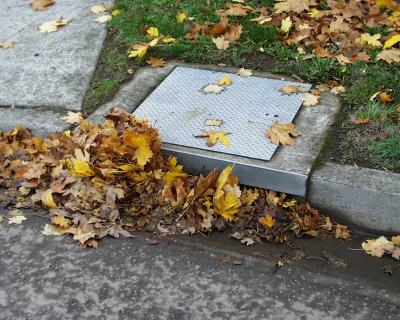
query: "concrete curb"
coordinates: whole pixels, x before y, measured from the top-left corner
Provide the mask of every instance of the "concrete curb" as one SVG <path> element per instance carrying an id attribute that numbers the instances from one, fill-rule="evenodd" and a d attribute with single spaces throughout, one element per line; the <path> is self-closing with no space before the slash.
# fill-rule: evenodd
<path id="1" fill-rule="evenodd" d="M 307 199 L 312 206 L 318 209 L 322 209 L 327 213 L 336 221 L 365 230 L 387 234 L 400 234 L 400 174 L 392 173 L 366 168 L 358 169 L 352 166 L 331 163 L 327 163 L 318 168 L 310 178 Z"/>

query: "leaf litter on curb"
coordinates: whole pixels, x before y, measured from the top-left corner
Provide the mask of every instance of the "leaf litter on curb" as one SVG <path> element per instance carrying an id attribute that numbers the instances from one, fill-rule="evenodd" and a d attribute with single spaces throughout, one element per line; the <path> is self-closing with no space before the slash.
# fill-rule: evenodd
<path id="1" fill-rule="evenodd" d="M 44 138 L 31 135 L 30 131 L 19 126 L 0 135 L 0 183 L 4 191 L 0 200 L 17 208 L 49 208 L 49 222 L 42 232 L 49 235 L 64 234 L 69 235 L 84 248 L 88 246 L 97 247 L 99 240 L 107 236 L 116 237 L 131 237 L 132 231 L 147 230 L 161 236 L 180 233 L 188 234 L 233 228 L 240 231 L 236 237 L 247 245 L 265 240 L 272 243 L 290 242 L 287 232 L 299 237 L 303 236 L 329 235 L 342 239 L 350 237 L 347 227 L 331 221 L 306 204 L 291 200 L 283 193 L 240 186 L 238 178 L 231 175 L 234 167 L 229 165 L 219 175 L 215 169 L 205 177 L 201 174 L 192 176 L 182 172 L 183 168 L 177 163 L 177 159 L 161 154 L 161 139 L 156 129 L 151 126 L 150 121 L 112 107 L 103 125 L 92 125 L 83 118 L 74 132 L 64 132 L 51 134 Z M 266 212 L 276 221 L 272 224 L 260 223 L 260 218 L 266 218 Z"/>

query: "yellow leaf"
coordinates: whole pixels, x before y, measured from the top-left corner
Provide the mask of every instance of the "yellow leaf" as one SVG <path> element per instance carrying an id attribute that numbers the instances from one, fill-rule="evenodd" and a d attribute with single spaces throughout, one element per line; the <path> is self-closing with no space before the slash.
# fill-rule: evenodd
<path id="1" fill-rule="evenodd" d="M 181 23 L 182 22 L 186 19 L 187 16 L 186 15 L 184 12 L 179 12 L 176 16 L 177 21 Z"/>
<path id="2" fill-rule="evenodd" d="M 162 41 L 166 43 L 170 43 L 171 42 L 176 41 L 176 39 L 172 37 L 167 37 L 169 38 L 164 38 Z"/>
<path id="3" fill-rule="evenodd" d="M 76 148 L 74 153 L 75 155 L 75 159 L 78 161 L 89 162 L 90 158 L 90 154 L 85 149 L 83 153 L 82 150 L 78 148 Z"/>
<path id="4" fill-rule="evenodd" d="M 304 93 L 309 91 L 308 89 L 301 86 L 291 85 L 286 85 L 280 89 L 281 92 L 287 95 L 289 95 L 293 93 L 303 92 Z"/>
<path id="5" fill-rule="evenodd" d="M 46 22 L 39 27 L 39 29 L 41 33 L 45 33 L 48 32 L 48 33 L 52 32 L 56 32 L 60 26 L 64 26 L 70 22 L 72 20 L 70 19 L 65 19 L 59 18 L 59 19 L 47 22 Z"/>
<path id="6" fill-rule="evenodd" d="M 165 174 L 164 181 L 164 185 L 168 185 L 170 186 L 179 178 L 184 178 L 188 176 L 188 174 L 182 172 L 174 171 L 169 171 Z"/>
<path id="7" fill-rule="evenodd" d="M 132 176 L 134 181 L 139 182 L 139 183 L 144 181 L 148 179 L 148 177 L 146 173 L 144 172 L 142 172 L 139 174 L 136 173 Z"/>
<path id="8" fill-rule="evenodd" d="M 224 136 L 231 133 L 227 132 L 219 131 L 219 132 L 212 130 L 201 130 L 206 133 L 195 136 L 195 137 L 199 138 L 208 137 L 208 139 L 206 141 L 207 146 L 212 147 L 216 142 L 218 140 L 224 145 L 228 147 L 229 145 L 229 140 Z"/>
<path id="9" fill-rule="evenodd" d="M 66 217 L 60 216 L 56 216 L 52 219 L 52 223 L 53 223 L 59 226 L 66 228 L 71 224 L 71 220 L 64 218 Z"/>
<path id="10" fill-rule="evenodd" d="M 105 15 L 101 16 L 93 20 L 94 22 L 105 23 L 106 23 L 112 20 L 112 15 Z"/>
<path id="11" fill-rule="evenodd" d="M 72 138 L 71 134 L 71 130 L 66 130 L 68 131 L 64 131 L 64 133 L 68 138 Z"/>
<path id="12" fill-rule="evenodd" d="M 285 208 L 291 207 L 295 205 L 297 202 L 295 199 L 293 199 L 290 201 L 285 202 L 282 206 Z"/>
<path id="13" fill-rule="evenodd" d="M 118 9 L 113 11 L 112 10 L 112 14 L 114 17 L 118 15 L 118 14 L 122 11 Z"/>
<path id="14" fill-rule="evenodd" d="M 149 44 L 149 46 L 153 47 L 154 46 L 158 43 L 158 38 L 156 38 L 152 40 Z"/>
<path id="15" fill-rule="evenodd" d="M 281 29 L 281 31 L 286 32 L 284 33 L 289 32 L 290 29 L 292 25 L 292 22 L 289 15 L 287 18 L 282 20 Z"/>
<path id="16" fill-rule="evenodd" d="M 271 216 L 267 214 L 265 218 L 263 217 L 259 218 L 259 221 L 261 224 L 269 229 L 272 229 L 275 224 L 275 219 Z"/>
<path id="17" fill-rule="evenodd" d="M 158 28 L 154 27 L 150 27 L 147 31 L 148 34 L 153 37 L 158 37 L 159 35 L 159 33 Z"/>
<path id="18" fill-rule="evenodd" d="M 222 189 L 226 183 L 234 167 L 234 164 L 233 166 L 229 166 L 224 169 L 221 173 L 217 181 L 216 187 L 216 191 L 214 197 L 214 199 L 217 199 L 223 195 L 223 193 Z"/>
<path id="19" fill-rule="evenodd" d="M 277 119 L 272 126 L 267 130 L 266 135 L 267 138 L 270 139 L 271 143 L 279 145 L 280 142 L 283 145 L 289 144 L 290 145 L 295 145 L 294 139 L 290 137 L 290 135 L 296 137 L 300 135 L 297 131 L 294 130 L 295 125 L 290 123 L 288 124 L 279 124 Z"/>
<path id="20" fill-rule="evenodd" d="M 145 165 L 153 155 L 153 153 L 150 148 L 149 143 L 150 137 L 146 135 L 142 134 L 138 134 L 134 132 L 130 131 L 132 132 L 125 132 L 124 135 L 124 141 L 126 146 L 136 149 L 134 157 L 137 161 L 139 165 Z"/>
<path id="21" fill-rule="evenodd" d="M 320 11 L 316 9 L 314 9 L 310 12 L 306 14 L 308 15 L 312 18 L 316 17 L 314 16 Z"/>
<path id="22" fill-rule="evenodd" d="M 135 50 L 128 52 L 130 53 L 128 57 L 130 58 L 134 57 L 138 57 L 142 58 L 145 54 L 146 53 L 149 46 L 149 45 L 145 44 L 147 45 L 139 46 L 134 46 L 136 47 Z"/>
<path id="23" fill-rule="evenodd" d="M 102 13 L 110 10 L 113 6 L 114 5 L 106 5 L 102 3 L 102 4 L 99 5 L 95 5 L 90 8 L 92 13 Z"/>
<path id="24" fill-rule="evenodd" d="M 83 161 L 78 161 L 78 160 L 74 162 L 74 169 L 72 173 L 76 175 L 81 177 L 85 177 L 94 176 L 95 174 L 93 170 L 92 170 L 87 162 Z"/>
<path id="25" fill-rule="evenodd" d="M 51 190 L 47 190 L 42 196 L 41 199 L 42 203 L 47 206 L 56 210 L 57 206 L 53 199 Z"/>
<path id="26" fill-rule="evenodd" d="M 393 36 L 385 42 L 383 49 L 385 49 L 389 47 L 391 47 L 395 44 L 400 41 L 400 34 Z"/>
<path id="27" fill-rule="evenodd" d="M 226 220 L 230 221 L 234 219 L 234 214 L 238 212 L 239 211 L 240 203 L 238 199 L 235 195 L 229 193 L 225 196 L 222 196 L 215 200 L 215 211 L 223 216 Z"/>
<path id="28" fill-rule="evenodd" d="M 377 60 L 383 60 L 390 64 L 393 62 L 400 62 L 400 50 L 398 49 L 388 49 L 390 50 L 385 50 L 381 52 L 377 55 Z"/>
<path id="29" fill-rule="evenodd" d="M 382 43 L 379 41 L 377 40 L 381 38 L 381 34 L 376 34 L 372 36 L 368 33 L 365 33 L 361 35 L 360 38 L 357 38 L 356 41 L 357 44 L 363 45 L 367 44 L 374 48 L 378 48 L 382 46 Z"/>
<path id="30" fill-rule="evenodd" d="M 219 82 L 219 85 L 225 85 L 229 86 L 232 82 L 232 78 L 228 76 L 223 76 Z"/>
<path id="31" fill-rule="evenodd" d="M 392 243 L 400 245 L 400 235 L 398 236 L 393 236 L 391 240 L 392 242 Z"/>
<path id="32" fill-rule="evenodd" d="M 318 95 L 314 95 L 310 93 L 308 93 L 303 97 L 298 98 L 303 101 L 304 101 L 303 104 L 305 106 L 314 106 L 318 104 L 320 96 Z"/>

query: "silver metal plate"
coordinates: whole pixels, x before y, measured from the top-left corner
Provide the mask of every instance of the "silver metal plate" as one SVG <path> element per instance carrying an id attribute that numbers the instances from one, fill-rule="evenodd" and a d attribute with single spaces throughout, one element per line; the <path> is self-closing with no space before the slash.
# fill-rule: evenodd
<path id="1" fill-rule="evenodd" d="M 312 85 L 293 82 L 276 80 L 252 76 L 246 78 L 233 74 L 182 67 L 177 66 L 170 74 L 133 113 L 142 117 L 149 117 L 159 131 L 163 142 L 172 144 L 269 161 L 278 147 L 265 138 L 265 131 L 277 120 L 281 123 L 291 123 L 301 106 L 302 101 L 298 99 L 306 94 L 302 93 L 286 95 L 279 91 L 284 85 L 296 85 L 310 89 Z M 222 120 L 222 131 L 232 132 L 227 137 L 229 141 L 229 147 L 222 145 L 219 141 L 211 147 L 206 146 L 206 138 L 197 138 L 193 136 L 203 134 L 202 130 L 212 130 L 219 131 L 220 127 L 205 126 L 204 122 L 209 119 L 217 119 Z M 232 79 L 232 83 L 219 93 L 206 93 L 202 90 L 209 84 L 217 84 L 224 75 L 229 75 Z"/>

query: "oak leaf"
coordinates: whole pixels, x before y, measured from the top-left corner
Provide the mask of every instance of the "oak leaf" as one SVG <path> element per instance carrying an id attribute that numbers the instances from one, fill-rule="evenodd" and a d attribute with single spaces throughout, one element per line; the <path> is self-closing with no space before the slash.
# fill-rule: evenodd
<path id="1" fill-rule="evenodd" d="M 102 4 L 91 6 L 90 9 L 92 13 L 102 13 L 108 11 L 113 8 L 113 5 L 106 5 L 102 3 Z"/>
<path id="2" fill-rule="evenodd" d="M 377 55 L 377 60 L 383 60 L 390 64 L 393 62 L 400 62 L 400 50 L 398 49 L 391 49 L 389 50 L 385 50 L 381 52 Z"/>
<path id="3" fill-rule="evenodd" d="M 104 15 L 102 16 L 101 16 L 95 19 L 93 19 L 94 22 L 105 23 L 106 23 L 112 20 L 112 15 Z"/>
<path id="4" fill-rule="evenodd" d="M 242 77 L 247 77 L 252 75 L 252 70 L 243 68 L 241 68 L 236 74 Z"/>
<path id="5" fill-rule="evenodd" d="M 148 61 L 147 59 L 146 63 L 149 64 L 152 68 L 159 67 L 163 67 L 165 66 L 165 62 L 162 57 L 158 59 L 150 56 Z"/>
<path id="6" fill-rule="evenodd" d="M 45 11 L 49 9 L 45 7 L 55 4 L 55 2 L 51 0 L 33 0 L 35 1 L 31 2 L 30 1 L 31 7 L 33 10 L 34 11 Z"/>
<path id="7" fill-rule="evenodd" d="M 320 96 L 311 94 L 312 93 L 308 93 L 303 97 L 298 98 L 303 101 L 304 101 L 303 104 L 305 106 L 314 106 L 318 104 Z"/>
<path id="8" fill-rule="evenodd" d="M 293 93 L 303 92 L 304 93 L 309 91 L 308 89 L 301 86 L 291 85 L 286 85 L 280 89 L 281 92 L 287 95 L 289 95 Z"/>
<path id="9" fill-rule="evenodd" d="M 229 147 L 229 140 L 224 136 L 231 133 L 229 132 L 219 131 L 219 132 L 212 130 L 201 130 L 206 133 L 204 134 L 194 136 L 200 138 L 204 137 L 208 137 L 208 139 L 206 141 L 207 146 L 211 147 L 212 146 L 217 142 L 217 140 L 221 142 L 224 145 L 228 147 Z"/>
<path id="10" fill-rule="evenodd" d="M 229 86 L 232 82 L 232 78 L 229 76 L 224 76 L 220 79 L 219 84 L 220 85 L 225 85 Z"/>
<path id="11" fill-rule="evenodd" d="M 284 145 L 288 144 L 289 145 L 295 145 L 295 141 L 294 140 L 290 135 L 294 137 L 296 137 L 300 135 L 297 131 L 294 130 L 295 125 L 291 123 L 285 124 L 279 124 L 277 119 L 272 126 L 266 131 L 266 135 L 267 139 L 270 139 L 271 143 L 278 145 L 280 144 Z"/>
<path id="12" fill-rule="evenodd" d="M 60 118 L 63 120 L 67 123 L 73 124 L 76 123 L 80 123 L 81 118 L 82 120 L 82 116 L 81 112 L 76 112 L 68 111 L 68 115 Z"/>
<path id="13" fill-rule="evenodd" d="M 11 41 L 5 41 L 1 43 L 0 44 L 0 45 L 2 48 L 4 50 L 14 47 L 15 42 Z"/>
<path id="14" fill-rule="evenodd" d="M 46 22 L 39 27 L 40 32 L 42 33 L 46 33 L 56 32 L 58 29 L 58 27 L 64 26 L 68 24 L 71 20 L 72 19 L 64 19 L 60 18 L 58 19 Z"/>
<path id="15" fill-rule="evenodd" d="M 207 86 L 203 89 L 204 92 L 209 93 L 218 93 L 224 90 L 225 90 L 224 87 L 221 86 L 216 84 L 211 84 Z"/>
<path id="16" fill-rule="evenodd" d="M 261 224 L 269 229 L 272 229 L 275 224 L 275 219 L 271 216 L 267 214 L 265 218 L 263 217 L 259 218 L 259 221 Z"/>

